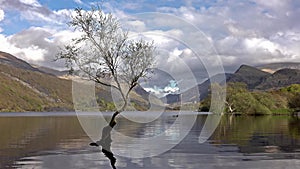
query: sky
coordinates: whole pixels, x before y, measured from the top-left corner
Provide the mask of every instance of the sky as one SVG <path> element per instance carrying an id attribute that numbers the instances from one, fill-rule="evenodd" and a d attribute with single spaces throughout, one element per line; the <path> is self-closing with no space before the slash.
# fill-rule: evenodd
<path id="1" fill-rule="evenodd" d="M 215 65 L 221 63 L 226 72 L 234 72 L 241 64 L 256 65 L 277 62 L 300 62 L 300 1 L 296 0 L 184 0 L 167 0 L 163 1 L 145 0 L 111 0 L 107 1 L 81 0 L 0 0 L 0 51 L 8 52 L 30 63 L 57 69 L 65 68 L 63 62 L 53 62 L 54 57 L 61 47 L 78 34 L 75 30 L 67 25 L 74 12 L 74 8 L 79 7 L 89 11 L 91 5 L 100 3 L 105 13 L 110 13 L 119 18 L 126 29 L 133 35 L 137 34 L 154 41 L 155 45 L 159 47 L 159 54 L 157 60 L 158 67 L 163 70 L 184 74 L 188 72 L 185 65 L 193 72 L 199 75 L 199 79 L 206 74 L 204 70 L 209 65 L 213 71 Z M 199 62 L 199 52 L 202 57 Z M 216 63 L 216 59 L 221 61 Z"/>

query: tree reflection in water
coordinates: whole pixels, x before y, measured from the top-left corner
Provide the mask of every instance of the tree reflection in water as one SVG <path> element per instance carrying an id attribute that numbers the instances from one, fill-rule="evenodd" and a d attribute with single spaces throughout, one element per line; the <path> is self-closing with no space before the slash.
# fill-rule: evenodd
<path id="1" fill-rule="evenodd" d="M 109 125 L 108 125 L 102 129 L 102 136 L 100 140 L 96 142 L 90 143 L 90 146 L 102 146 L 102 151 L 105 156 L 110 160 L 111 165 L 113 169 L 116 169 L 115 162 L 116 164 L 116 157 L 115 159 L 114 155 L 111 150 L 111 145 L 112 141 L 111 136 L 111 132 L 113 128 L 116 124 L 115 118 L 118 113 L 116 112 L 112 117 L 111 121 L 110 121 Z"/>

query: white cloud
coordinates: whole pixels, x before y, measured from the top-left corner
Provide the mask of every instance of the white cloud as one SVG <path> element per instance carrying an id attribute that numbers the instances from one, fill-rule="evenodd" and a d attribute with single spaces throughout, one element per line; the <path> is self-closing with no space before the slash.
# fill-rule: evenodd
<path id="1" fill-rule="evenodd" d="M 215 6 L 213 5 L 208 8 L 203 7 L 199 9 L 193 8 L 192 6 L 188 7 L 172 8 L 168 7 L 160 8 L 159 11 L 172 13 L 180 17 L 185 19 L 195 25 L 209 36 L 208 40 L 212 42 L 216 48 L 226 67 L 232 67 L 231 71 L 235 70 L 240 64 L 246 64 L 255 65 L 263 63 L 286 61 L 300 61 L 300 40 L 300 25 L 295 16 L 300 14 L 299 5 L 294 1 L 271 0 L 273 1 L 255 0 L 255 4 L 244 1 L 232 0 L 230 1 L 221 1 Z M 184 37 L 193 41 L 196 45 L 198 37 L 196 39 L 188 29 L 184 33 Z M 211 56 L 203 59 L 205 59 L 213 61 L 214 55 L 209 55 Z M 159 23 L 166 23 L 171 22 L 168 20 L 164 21 L 161 17 Z M 181 24 L 174 21 L 175 26 Z"/>
<path id="2" fill-rule="evenodd" d="M 267 0 L 269 1 L 263 0 L 252 0 L 256 3 L 262 6 L 273 9 L 281 9 L 287 7 L 290 3 L 292 1 L 288 0 Z"/>
<path id="3" fill-rule="evenodd" d="M 177 60 L 179 56 L 183 53 L 183 51 L 178 49 L 179 48 L 175 48 L 174 50 L 169 53 L 169 57 L 167 61 L 167 62 L 171 62 Z"/>
<path id="4" fill-rule="evenodd" d="M 127 21 L 126 20 L 125 25 L 126 23 L 125 28 L 132 31 L 141 32 L 146 30 L 146 27 L 144 22 L 138 20 L 135 20 L 131 21 Z"/>
<path id="5" fill-rule="evenodd" d="M 27 20 L 32 21 L 43 22 L 47 22 L 48 24 L 46 25 L 53 25 L 51 26 L 59 25 L 57 26 L 63 25 L 63 26 L 70 21 L 71 17 L 75 15 L 75 11 L 72 9 L 63 9 L 59 10 L 49 11 L 45 11 L 41 12 L 39 9 L 38 11 L 34 10 L 28 10 L 21 12 L 21 17 L 22 17 Z"/>
<path id="6" fill-rule="evenodd" d="M 272 52 L 275 48 L 275 45 L 269 41 L 268 41 L 264 39 L 254 38 L 250 38 L 252 39 L 245 39 L 244 43 L 247 49 L 251 50 L 252 51 L 258 49 L 256 48 L 261 48 L 267 50 L 272 50 Z"/>
<path id="7" fill-rule="evenodd" d="M 146 87 L 144 88 L 146 91 L 151 93 L 160 98 L 165 96 L 169 94 L 174 94 L 179 92 L 180 90 L 176 81 L 174 80 L 170 80 L 168 85 L 167 85 L 163 87 L 159 87 L 155 86 L 151 87 Z"/>
<path id="8" fill-rule="evenodd" d="M 195 15 L 194 17 L 193 10 L 195 9 L 192 8 L 182 7 L 178 10 L 183 14 L 183 17 L 189 21 L 192 21 L 192 23 L 195 19 Z"/>
<path id="9" fill-rule="evenodd" d="M 75 32 L 68 30 L 63 30 L 61 31 L 44 28 L 38 27 L 31 27 L 31 28 L 10 36 L 7 36 L 0 34 L 0 51 L 8 52 L 30 63 L 39 65 L 44 66 L 56 68 L 63 68 L 63 62 L 53 62 L 55 56 L 58 52 L 60 47 L 69 42 L 73 38 L 80 36 L 80 32 Z"/>
<path id="10" fill-rule="evenodd" d="M 180 64 L 188 64 L 194 72 L 203 69 L 203 65 L 199 67 L 199 62 L 191 49 L 192 48 L 203 54 L 202 59 L 214 65 L 216 59 L 216 55 L 210 47 L 208 43 L 212 43 L 216 49 L 225 65 L 232 68 L 229 70 L 233 70 L 240 64 L 250 64 L 254 65 L 276 61 L 300 61 L 300 23 L 298 19 L 300 15 L 299 2 L 289 0 L 285 1 L 279 0 L 273 0 L 269 1 L 261 0 L 253 0 L 247 1 L 232 0 L 228 1 L 221 1 L 208 7 L 203 7 L 183 6 L 176 8 L 168 6 L 158 8 L 157 11 L 173 14 L 179 18 L 173 19 L 167 15 L 161 15 L 158 13 L 152 17 L 147 18 L 131 16 L 122 9 L 127 9 L 133 10 L 139 7 L 137 6 L 132 7 L 114 8 L 109 1 L 103 4 L 107 11 L 112 13 L 119 18 L 121 18 L 122 24 L 126 25 L 130 31 L 130 37 L 143 37 L 147 40 L 154 40 L 155 45 L 161 50 L 158 60 L 160 66 L 168 67 L 174 71 L 178 72 L 182 71 Z M 54 65 L 46 58 L 52 58 L 57 48 L 55 45 L 64 43 L 74 36 L 74 32 L 67 30 L 61 30 L 61 27 L 56 28 L 57 25 L 64 25 L 69 20 L 71 15 L 74 15 L 74 10 L 64 9 L 54 11 L 42 6 L 35 0 L 10 0 L 0 2 L 1 7 L 19 10 L 23 18 L 32 21 L 46 22 L 49 29 L 41 28 L 32 28 L 10 37 L 2 36 L 0 48 L 4 49 L 2 41 L 5 41 L 6 46 L 13 52 L 17 53 L 23 51 L 28 51 L 37 50 L 36 58 L 32 59 L 24 56 L 25 59 L 44 64 Z M 207 35 L 206 37 L 188 24 L 187 23 L 193 24 Z M 3 20 L 4 12 L 0 9 L 0 21 Z M 186 46 L 180 40 L 189 41 L 191 45 Z M 80 0 L 75 0 L 79 3 L 83 2 Z M 167 60 L 171 65 L 165 64 Z"/>
<path id="11" fill-rule="evenodd" d="M 226 26 L 229 32 L 229 34 L 234 36 L 241 37 L 256 37 L 258 36 L 255 30 L 247 30 L 243 28 L 236 23 L 232 22 L 225 22 L 224 26 Z"/>
<path id="12" fill-rule="evenodd" d="M 42 5 L 36 0 L 20 0 L 20 2 L 28 5 L 36 6 L 37 7 L 41 7 Z"/>
<path id="13" fill-rule="evenodd" d="M 57 22 L 51 18 L 51 13 L 50 13 L 47 15 L 43 13 L 36 11 L 32 10 L 32 11 L 30 10 L 26 10 L 28 11 L 23 11 L 21 15 L 22 18 L 32 21 L 38 21 L 53 22 Z"/>
<path id="14" fill-rule="evenodd" d="M 4 19 L 5 15 L 3 10 L 1 8 L 0 10 L 0 22 Z"/>
<path id="15" fill-rule="evenodd" d="M 5 15 L 4 11 L 0 9 L 0 24 L 2 20 L 4 20 Z M 0 26 L 0 34 L 3 30 Z"/>
<path id="16" fill-rule="evenodd" d="M 252 37 L 246 38 L 236 37 L 232 36 L 216 41 L 215 45 L 217 48 L 225 66 L 231 66 L 235 67 L 231 71 L 235 70 L 240 64 L 246 64 L 255 65 L 273 62 L 300 61 L 299 50 L 296 46 L 300 44 L 290 41 L 296 37 L 294 36 L 287 39 L 280 38 L 280 39 L 274 37 L 268 39 L 260 37 L 261 38 L 250 38 Z"/>
<path id="17" fill-rule="evenodd" d="M 75 3 L 82 5 L 84 3 L 80 0 L 74 0 Z"/>
<path id="18" fill-rule="evenodd" d="M 8 1 L 0 1 L 0 4 L 3 9 L 8 10 L 15 11 L 19 12 L 20 16 L 20 19 L 24 19 L 29 21 L 30 22 L 34 21 L 36 25 L 36 23 L 41 23 L 46 24 L 44 23 L 51 24 L 55 24 L 59 25 L 66 24 L 69 19 L 70 19 L 70 15 L 67 15 L 71 13 L 72 12 L 66 12 L 69 10 L 65 9 L 60 10 L 56 11 L 53 11 L 46 7 L 41 5 L 37 0 L 10 0 Z"/>
<path id="19" fill-rule="evenodd" d="M 44 55 L 46 54 L 46 50 L 45 49 L 41 49 L 37 46 L 33 45 L 31 45 L 25 48 L 21 48 L 17 47 L 9 42 L 8 37 L 4 37 L 6 36 L 0 34 L 0 41 L 1 45 L 0 47 L 0 51 L 4 51 L 12 54 L 24 60 L 32 63 L 36 63 L 44 60 Z"/>
<path id="20" fill-rule="evenodd" d="M 138 31 L 136 28 L 134 31 L 130 31 L 129 34 L 129 38 L 132 39 L 138 39 L 143 38 L 148 41 L 153 41 L 155 46 L 156 46 L 161 49 L 168 49 L 174 47 L 175 45 L 179 43 L 175 41 L 177 40 L 173 38 L 177 37 L 175 36 L 179 36 L 183 33 L 179 30 L 169 30 L 165 31 L 159 30 L 154 30 Z"/>

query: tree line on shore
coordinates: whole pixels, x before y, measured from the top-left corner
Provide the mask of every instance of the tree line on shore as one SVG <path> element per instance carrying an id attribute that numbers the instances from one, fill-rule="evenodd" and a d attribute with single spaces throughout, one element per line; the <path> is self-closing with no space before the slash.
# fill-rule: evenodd
<path id="1" fill-rule="evenodd" d="M 290 115 L 296 113 L 300 111 L 300 84 L 295 84 L 285 87 L 278 89 L 274 89 L 265 91 L 249 90 L 247 88 L 247 84 L 238 82 L 234 83 L 231 82 L 226 85 L 226 95 L 225 108 L 224 113 L 233 114 L 259 115 Z M 199 111 L 209 111 L 211 97 L 210 94 L 207 98 L 200 102 Z M 212 86 L 217 87 L 225 87 L 218 84 L 212 84 Z"/>

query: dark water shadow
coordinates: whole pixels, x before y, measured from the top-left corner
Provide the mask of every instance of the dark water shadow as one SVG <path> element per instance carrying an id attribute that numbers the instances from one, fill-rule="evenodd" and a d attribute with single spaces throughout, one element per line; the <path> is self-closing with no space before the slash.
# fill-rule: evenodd
<path id="1" fill-rule="evenodd" d="M 100 140 L 99 141 L 90 143 L 90 146 L 94 146 L 98 147 L 101 146 L 102 148 L 102 152 L 109 160 L 112 168 L 115 169 L 116 169 L 116 165 L 115 167 L 116 162 L 116 158 L 114 156 L 113 152 L 111 150 L 111 144 L 113 140 L 112 141 L 111 134 L 112 130 L 115 126 L 116 124 L 115 117 L 120 113 L 116 112 L 112 117 L 111 121 L 110 121 L 109 125 L 105 126 L 102 130 L 102 136 Z"/>

